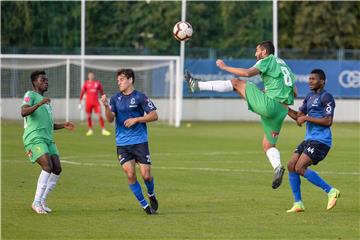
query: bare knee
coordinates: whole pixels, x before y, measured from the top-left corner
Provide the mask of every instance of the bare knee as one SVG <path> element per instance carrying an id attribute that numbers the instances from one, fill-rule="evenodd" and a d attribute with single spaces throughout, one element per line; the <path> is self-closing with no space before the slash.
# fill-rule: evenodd
<path id="1" fill-rule="evenodd" d="M 152 180 L 152 177 L 150 173 L 145 173 L 147 174 L 143 174 L 143 176 L 142 176 L 144 181 L 147 181 L 148 182 Z"/>
<path id="2" fill-rule="evenodd" d="M 135 171 L 126 171 L 126 173 L 128 180 L 129 183 L 135 183 L 136 181 L 136 175 Z"/>
<path id="3" fill-rule="evenodd" d="M 244 81 L 237 78 L 233 78 L 232 80 L 231 78 L 231 82 L 233 86 L 233 88 L 238 90 L 239 88 L 240 90 L 241 86 L 242 88 L 245 83 Z"/>
<path id="4" fill-rule="evenodd" d="M 295 172 L 302 176 L 304 176 L 304 175 L 306 168 L 305 166 L 297 165 L 295 167 Z"/>
<path id="5" fill-rule="evenodd" d="M 265 153 L 271 148 L 276 146 L 272 144 L 267 141 L 263 141 L 262 145 L 264 153 L 265 151 Z"/>
<path id="6" fill-rule="evenodd" d="M 295 172 L 295 163 L 294 163 L 290 161 L 289 163 L 288 161 L 287 168 L 290 173 L 291 172 Z"/>

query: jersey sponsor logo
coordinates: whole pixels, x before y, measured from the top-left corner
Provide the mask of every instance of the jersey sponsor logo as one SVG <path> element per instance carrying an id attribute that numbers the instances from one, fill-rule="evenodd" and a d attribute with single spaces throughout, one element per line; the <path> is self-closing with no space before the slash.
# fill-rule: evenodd
<path id="1" fill-rule="evenodd" d="M 308 147 L 307 150 L 309 153 L 313 154 L 314 152 L 314 147 Z"/>
<path id="2" fill-rule="evenodd" d="M 31 97 L 27 96 L 24 98 L 24 102 L 28 102 L 26 103 L 30 102 L 30 98 Z"/>
<path id="3" fill-rule="evenodd" d="M 148 104 L 147 104 L 150 109 L 153 109 L 154 107 L 153 103 L 148 99 L 147 100 Z"/>
<path id="4" fill-rule="evenodd" d="M 273 138 L 277 138 L 279 134 L 279 132 L 275 132 L 274 130 L 271 134 L 271 135 Z"/>
<path id="5" fill-rule="evenodd" d="M 360 88 L 360 71 L 356 71 L 356 70 L 353 71 L 347 70 L 341 72 L 338 79 L 341 86 L 345 88 Z"/>
<path id="6" fill-rule="evenodd" d="M 327 103 L 326 108 L 327 109 L 325 109 L 327 114 L 331 114 L 332 112 L 332 106 L 330 104 L 332 103 Z"/>

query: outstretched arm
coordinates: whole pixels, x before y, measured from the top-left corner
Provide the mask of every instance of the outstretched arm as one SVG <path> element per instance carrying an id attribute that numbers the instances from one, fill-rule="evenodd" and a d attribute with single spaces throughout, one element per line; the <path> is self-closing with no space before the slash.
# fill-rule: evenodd
<path id="1" fill-rule="evenodd" d="M 221 69 L 231 73 L 238 76 L 243 77 L 251 77 L 259 74 L 260 72 L 257 68 L 253 67 L 249 68 L 250 69 L 241 68 L 237 68 L 231 67 L 225 64 L 223 60 L 218 59 L 216 62 L 216 65 Z"/>

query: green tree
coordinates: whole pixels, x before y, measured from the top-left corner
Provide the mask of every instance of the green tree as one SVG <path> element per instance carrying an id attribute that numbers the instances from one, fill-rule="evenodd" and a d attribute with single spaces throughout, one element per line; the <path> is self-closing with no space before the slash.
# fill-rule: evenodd
<path id="1" fill-rule="evenodd" d="M 301 49 L 305 54 L 313 49 L 336 49 L 341 48 L 360 49 L 360 29 L 359 25 L 360 19 L 360 2 L 344 2 L 346 1 L 332 2 L 280 2 L 279 7 L 279 16 L 280 48 L 290 48 Z"/>

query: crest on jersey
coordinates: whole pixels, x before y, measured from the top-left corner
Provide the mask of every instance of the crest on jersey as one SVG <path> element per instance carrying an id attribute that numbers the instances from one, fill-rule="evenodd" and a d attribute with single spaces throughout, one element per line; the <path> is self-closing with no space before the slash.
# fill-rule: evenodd
<path id="1" fill-rule="evenodd" d="M 36 147 L 35 151 L 36 149 L 36 152 L 40 153 L 42 151 L 40 147 Z"/>
<path id="2" fill-rule="evenodd" d="M 131 98 L 130 103 L 131 104 L 135 104 L 135 98 Z"/>
<path id="3" fill-rule="evenodd" d="M 312 106 L 318 106 L 318 104 L 319 98 L 315 98 L 312 104 Z"/>

